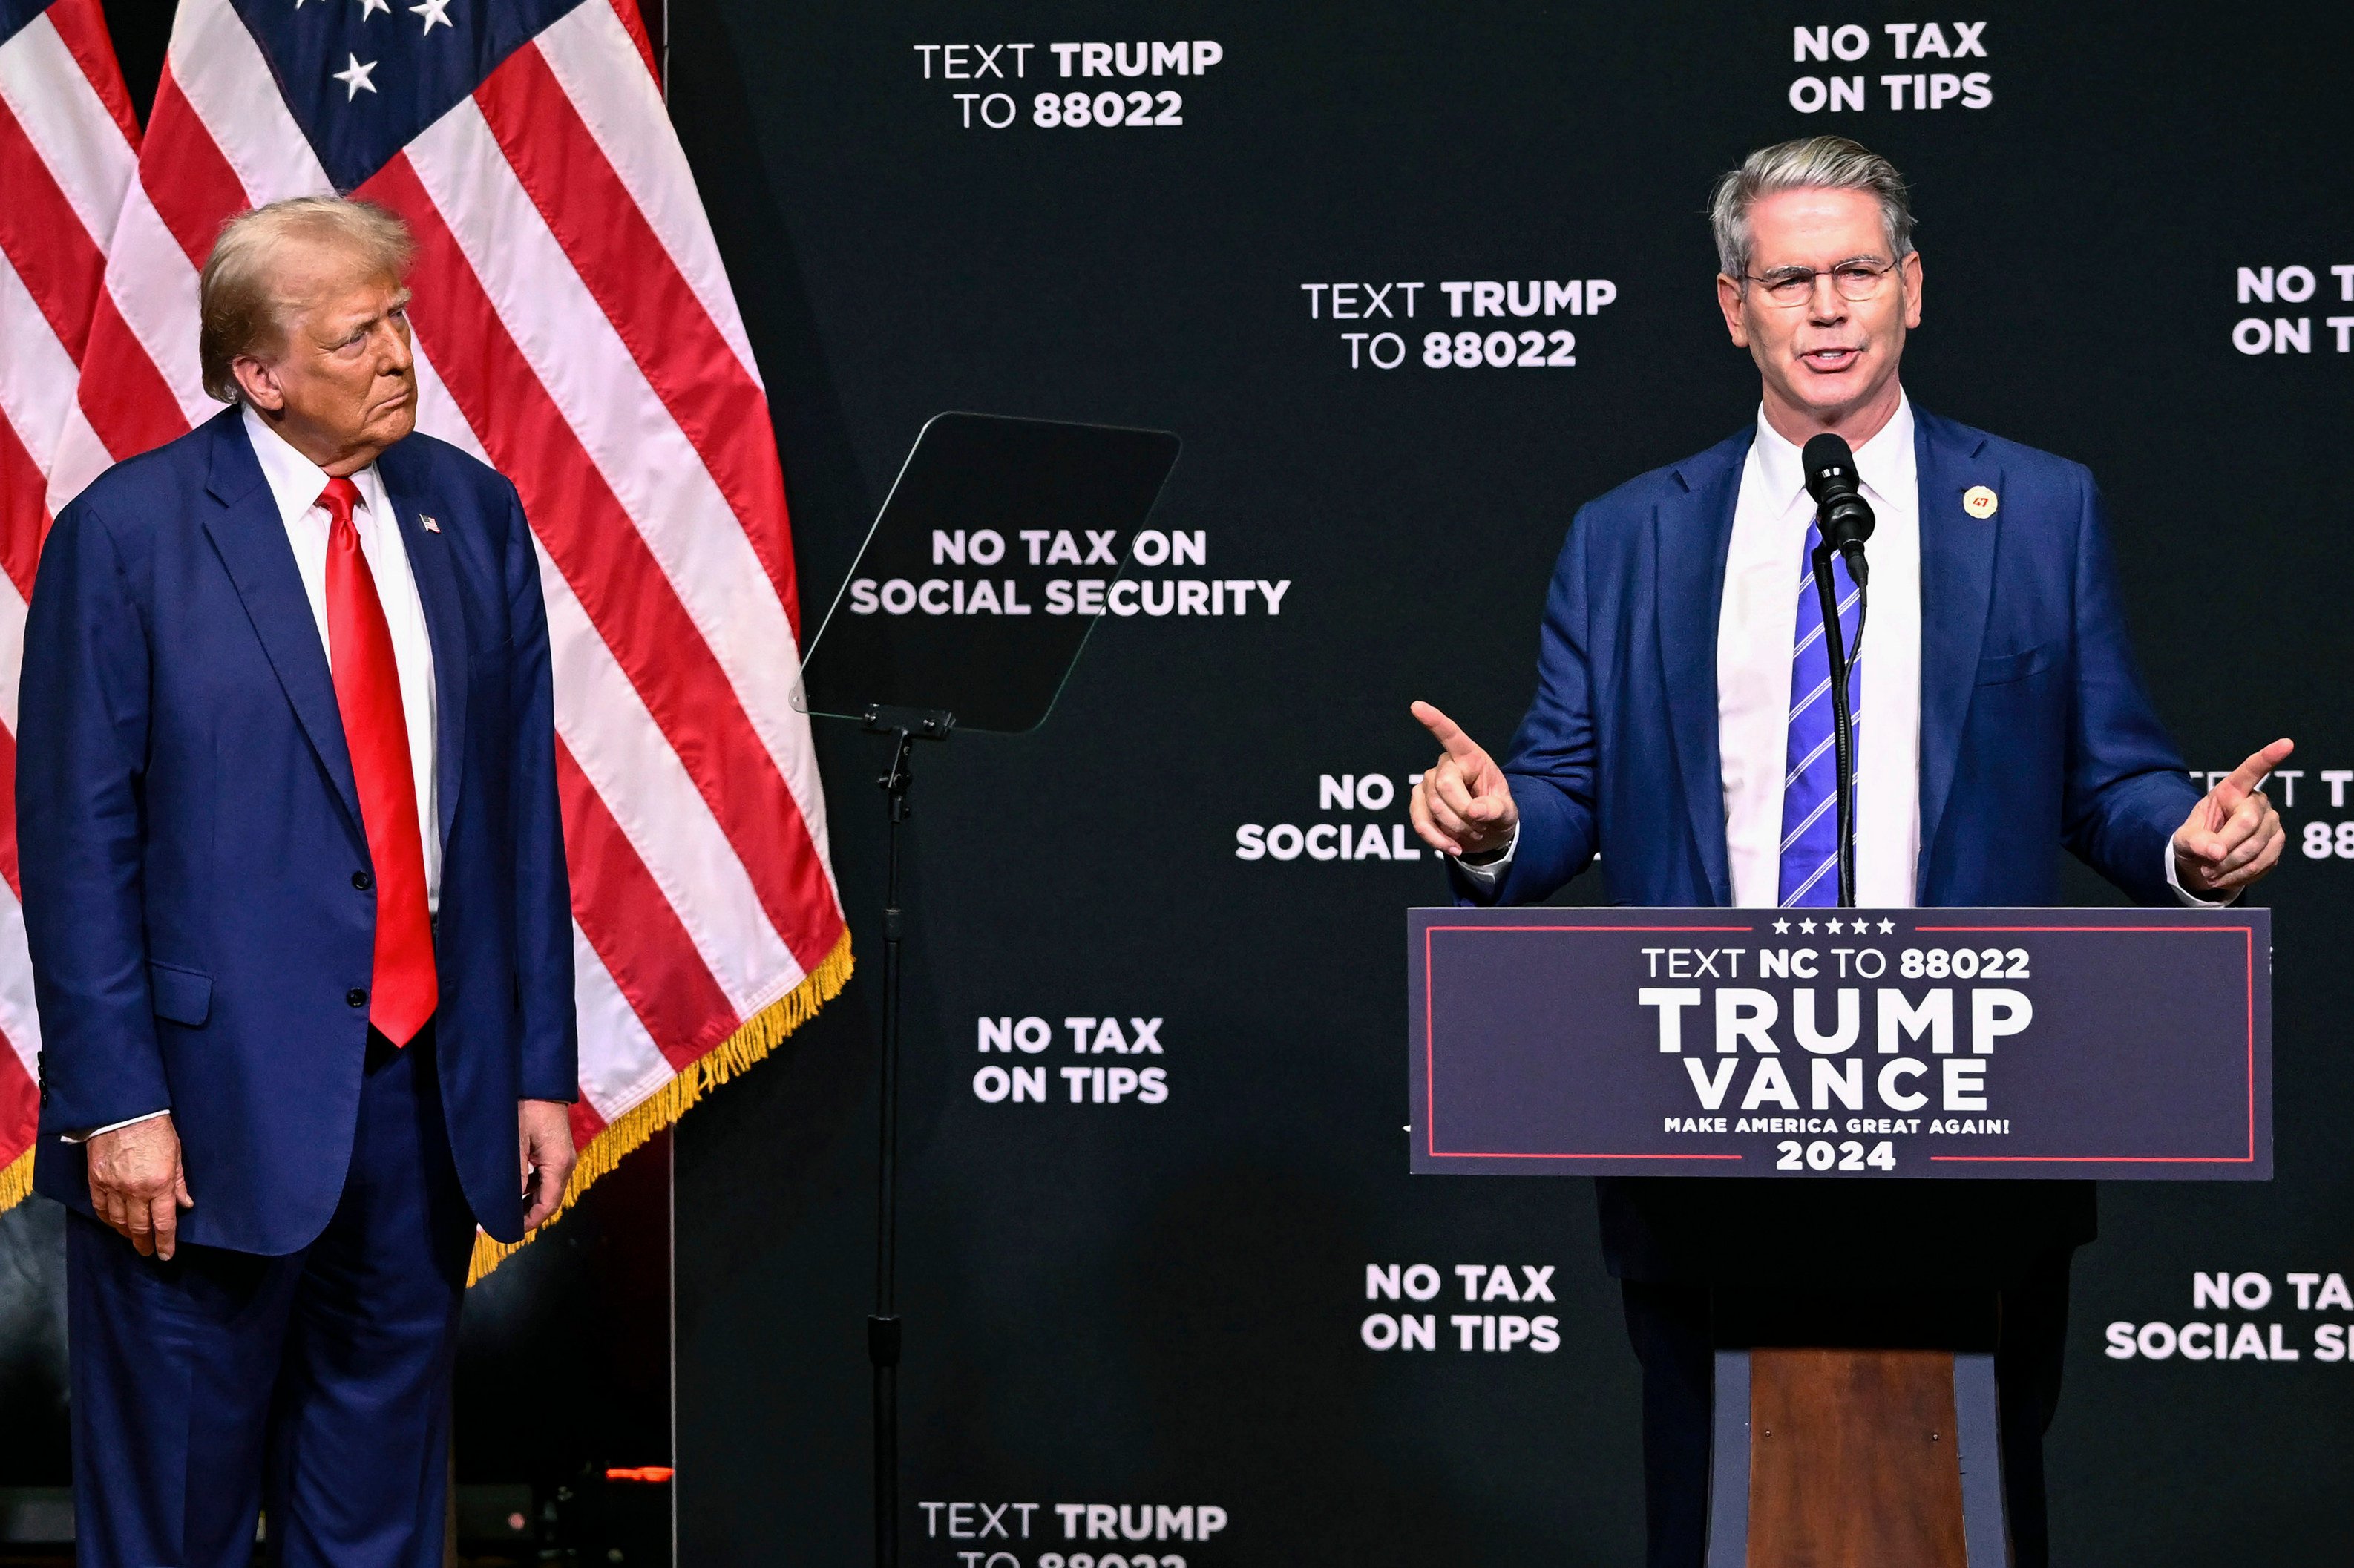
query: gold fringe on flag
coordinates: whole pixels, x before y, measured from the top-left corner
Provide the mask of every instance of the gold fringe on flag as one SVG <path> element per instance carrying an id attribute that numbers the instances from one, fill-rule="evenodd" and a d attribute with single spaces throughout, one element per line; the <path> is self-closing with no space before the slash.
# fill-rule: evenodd
<path id="1" fill-rule="evenodd" d="M 745 1022 L 729 1038 L 679 1072 L 651 1097 L 604 1128 L 579 1154 L 558 1211 L 518 1243 L 503 1243 L 478 1230 L 468 1280 L 470 1287 L 557 1222 L 591 1185 L 661 1130 L 670 1127 L 707 1092 L 751 1067 L 840 992 L 854 969 L 847 927 L 828 956 L 790 991 Z M 0 1208 L 5 1208 L 8 1175 L 0 1173 Z M 29 1185 L 30 1155 L 19 1162 Z"/>
<path id="2" fill-rule="evenodd" d="M 34 1150 L 28 1149 L 21 1156 L 0 1169 L 0 1213 L 4 1213 L 29 1196 L 32 1189 L 34 1160 Z"/>

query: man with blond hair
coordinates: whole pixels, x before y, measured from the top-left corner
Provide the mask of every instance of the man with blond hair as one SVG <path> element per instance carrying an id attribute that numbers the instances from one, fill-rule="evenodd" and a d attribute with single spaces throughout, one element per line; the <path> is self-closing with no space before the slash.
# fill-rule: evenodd
<path id="1" fill-rule="evenodd" d="M 574 1162 L 566 1104 L 578 1094 L 568 893 L 557 806 L 547 633 L 532 543 L 514 488 L 494 471 L 414 429 L 418 395 L 402 282 L 412 245 L 398 219 L 366 203 L 312 196 L 262 207 L 227 224 L 201 275 L 199 355 L 206 390 L 231 406 L 189 434 L 108 471 L 61 513 L 44 549 L 26 632 L 16 779 L 23 897 L 43 1034 L 37 1190 L 66 1204 L 78 1552 L 91 1568 L 244 1568 L 265 1506 L 272 1562 L 304 1568 L 427 1568 L 442 1561 L 450 1372 L 475 1226 L 511 1242 L 555 1212 Z"/>
<path id="2" fill-rule="evenodd" d="M 1837 566 L 1844 646 L 1853 648 L 1866 586 L 1871 632 L 1851 673 L 1856 905 L 1865 907 L 2052 904 L 2064 848 L 2142 903 L 2226 901 L 2273 869 L 2285 839 L 2260 782 L 2291 750 L 2275 740 L 2201 797 L 2156 715 L 2128 647 L 2099 493 L 2082 466 L 1914 408 L 1896 374 L 1906 334 L 1923 320 L 1923 272 L 1905 184 L 1887 160 L 1847 139 L 1821 135 L 1761 149 L 1719 183 L 1712 207 L 1723 324 L 1761 373 L 1761 406 L 1752 427 L 1699 455 L 1631 481 L 1576 514 L 1544 609 L 1536 696 L 1502 767 L 1431 705 L 1415 710 L 1445 749 L 1410 803 L 1417 831 L 1449 859 L 1464 903 L 1538 903 L 1600 856 L 1613 901 L 1645 906 L 1824 906 L 1838 903 L 1835 777 L 1824 610 L 1807 564 L 1819 538 L 1800 450 L 1824 434 L 1841 438 L 1878 520 L 1862 583 Z M 1833 1343 L 1859 1321 L 1903 1334 L 1944 1313 L 1996 1321 L 2004 1482 L 2017 1568 L 2046 1563 L 2041 1438 L 2058 1400 L 2072 1251 L 2094 1234 L 2094 1191 L 2084 1182 L 1825 1180 L 1799 1181 L 1623 1179 L 1598 1181 L 1603 1241 L 1643 1374 L 1645 1460 L 1651 1568 L 1701 1568 L 1708 1518 L 1712 1311 L 1765 1312 Z"/>

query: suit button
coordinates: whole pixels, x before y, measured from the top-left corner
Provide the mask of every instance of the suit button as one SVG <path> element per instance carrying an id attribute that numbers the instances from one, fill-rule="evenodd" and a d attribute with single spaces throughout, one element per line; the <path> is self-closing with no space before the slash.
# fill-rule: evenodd
<path id="1" fill-rule="evenodd" d="M 355 889 L 364 892 L 369 891 L 373 886 L 372 877 L 367 872 L 362 871 L 354 873 L 351 879 L 352 885 Z"/>
<path id="2" fill-rule="evenodd" d="M 366 989 L 355 987 L 347 991 L 345 999 L 348 1005 L 355 1008 L 366 1006 L 369 995 Z"/>

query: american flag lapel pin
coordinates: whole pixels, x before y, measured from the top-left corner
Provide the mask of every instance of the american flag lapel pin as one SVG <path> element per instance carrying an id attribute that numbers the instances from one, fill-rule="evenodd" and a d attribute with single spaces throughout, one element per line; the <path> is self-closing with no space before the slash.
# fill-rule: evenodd
<path id="1" fill-rule="evenodd" d="M 420 522 L 423 528 L 426 532 L 438 535 L 441 532 L 438 520 L 429 514 L 420 514 Z"/>

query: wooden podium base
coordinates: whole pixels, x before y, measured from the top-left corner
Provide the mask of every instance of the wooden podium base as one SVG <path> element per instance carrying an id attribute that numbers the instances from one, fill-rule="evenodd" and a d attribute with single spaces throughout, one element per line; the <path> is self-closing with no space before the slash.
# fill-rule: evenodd
<path id="1" fill-rule="evenodd" d="M 1715 1414 L 1708 1568 L 2005 1568 L 2009 1559 L 2000 1478 L 1998 1400 L 1991 1355 L 1915 1349 L 1721 1349 L 1715 1355 Z"/>

